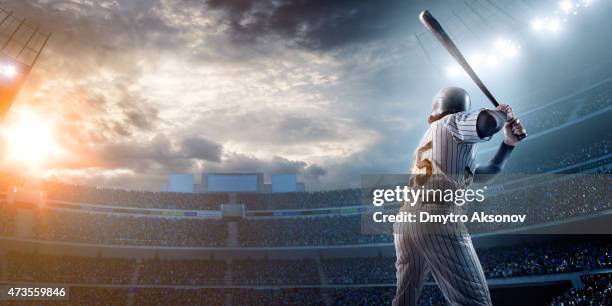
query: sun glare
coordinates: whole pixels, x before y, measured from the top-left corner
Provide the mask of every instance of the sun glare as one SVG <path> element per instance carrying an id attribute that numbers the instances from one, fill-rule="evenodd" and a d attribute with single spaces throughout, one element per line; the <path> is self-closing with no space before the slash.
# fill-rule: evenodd
<path id="1" fill-rule="evenodd" d="M 36 168 L 42 166 L 48 159 L 61 154 L 62 151 L 54 136 L 53 125 L 51 121 L 46 119 L 39 115 L 31 112 L 21 112 L 19 113 L 14 113 L 15 117 L 5 123 L 2 129 L 2 133 L 4 137 L 5 160 L 9 162 L 16 162 L 21 163 L 30 168 Z"/>

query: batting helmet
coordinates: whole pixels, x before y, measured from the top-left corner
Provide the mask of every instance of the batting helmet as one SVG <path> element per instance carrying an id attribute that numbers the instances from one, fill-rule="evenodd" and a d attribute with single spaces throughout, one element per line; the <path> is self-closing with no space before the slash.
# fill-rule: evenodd
<path id="1" fill-rule="evenodd" d="M 431 116 L 437 116 L 444 113 L 455 113 L 464 111 L 469 110 L 471 103 L 469 95 L 466 90 L 458 87 L 447 87 L 440 90 L 436 95 L 433 100 L 432 105 L 432 111 Z"/>

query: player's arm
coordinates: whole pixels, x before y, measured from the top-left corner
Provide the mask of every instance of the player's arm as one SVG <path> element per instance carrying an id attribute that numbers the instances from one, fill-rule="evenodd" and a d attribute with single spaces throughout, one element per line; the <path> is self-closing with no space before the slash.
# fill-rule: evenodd
<path id="1" fill-rule="evenodd" d="M 500 145 L 495 155 L 484 165 L 478 166 L 475 170 L 474 182 L 488 182 L 503 169 L 505 163 L 516 145 L 518 144 L 519 140 L 515 135 L 524 130 L 522 124 L 513 113 L 511 108 L 507 105 L 502 104 L 494 111 L 489 109 L 488 114 L 484 116 L 481 124 L 480 119 L 480 114 L 477 123 L 480 137 L 480 128 L 482 125 L 482 136 L 489 137 L 493 135 L 503 127 L 504 131 L 504 140 Z"/>
<path id="2" fill-rule="evenodd" d="M 467 143 L 474 143 L 488 141 L 491 137 L 493 135 L 502 129 L 507 118 L 506 113 L 497 109 L 482 109 L 476 111 L 455 113 L 449 116 L 444 122 L 448 130 L 456 141 Z"/>

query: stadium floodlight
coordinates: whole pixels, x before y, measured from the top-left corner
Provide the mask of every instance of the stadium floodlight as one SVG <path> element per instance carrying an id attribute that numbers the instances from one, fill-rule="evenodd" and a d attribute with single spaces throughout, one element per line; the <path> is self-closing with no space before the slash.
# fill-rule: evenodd
<path id="1" fill-rule="evenodd" d="M 3 64 L 5 65 L 0 65 L 0 74 L 5 77 L 12 78 L 17 74 L 17 68 L 14 66 L 16 65 L 8 64 Z"/>
<path id="2" fill-rule="evenodd" d="M 498 39 L 495 43 L 495 47 L 498 51 L 502 51 L 506 49 L 508 47 L 509 43 L 509 41 L 504 39 Z"/>
<path id="3" fill-rule="evenodd" d="M 538 32 L 539 32 L 544 29 L 544 23 L 541 19 L 537 18 L 539 19 L 534 19 L 531 23 L 531 25 L 532 29 Z"/>
<path id="4" fill-rule="evenodd" d="M 573 5 L 572 1 L 566 0 L 559 2 L 559 4 L 560 8 L 567 14 L 572 9 L 574 5 Z"/>
<path id="5" fill-rule="evenodd" d="M 450 65 L 447 69 L 447 74 L 449 77 L 453 77 L 458 76 L 461 70 L 457 65 Z"/>

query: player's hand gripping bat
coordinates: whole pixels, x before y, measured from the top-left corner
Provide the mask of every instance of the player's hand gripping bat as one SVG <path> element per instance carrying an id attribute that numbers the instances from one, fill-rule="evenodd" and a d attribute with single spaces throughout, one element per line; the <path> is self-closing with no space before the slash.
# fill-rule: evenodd
<path id="1" fill-rule="evenodd" d="M 498 101 L 496 99 L 480 79 L 466 60 L 460 51 L 446 32 L 438 21 L 433 17 L 429 11 L 426 10 L 421 12 L 419 16 L 421 21 L 429 31 L 431 31 L 449 53 L 462 67 L 495 107 L 499 105 Z M 525 129 L 518 134 L 515 134 L 520 141 L 527 136 Z"/>

